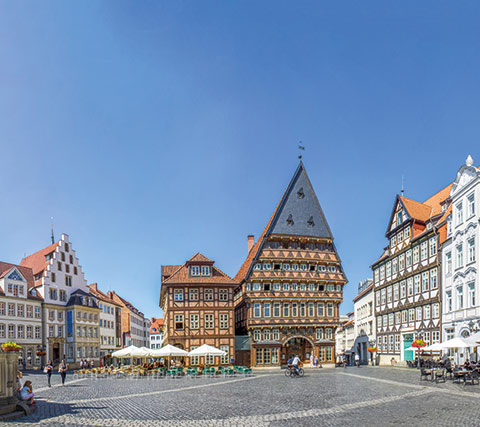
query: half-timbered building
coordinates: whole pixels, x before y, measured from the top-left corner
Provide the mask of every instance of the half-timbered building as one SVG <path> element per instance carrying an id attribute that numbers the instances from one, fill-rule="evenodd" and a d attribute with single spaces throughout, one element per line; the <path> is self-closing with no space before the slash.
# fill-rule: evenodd
<path id="1" fill-rule="evenodd" d="M 231 356 L 235 354 L 234 307 L 233 300 L 234 290 L 239 284 L 215 266 L 213 261 L 198 252 L 182 265 L 168 265 L 162 266 L 162 280 L 160 298 L 160 306 L 164 312 L 164 333 L 163 344 L 170 344 L 188 351 L 192 351 L 202 345 L 207 344 L 225 351 L 225 356 L 219 357 L 196 357 L 186 358 L 185 363 L 194 366 L 201 364 L 228 364 Z"/>
<path id="2" fill-rule="evenodd" d="M 339 325 L 339 309 L 346 280 L 333 240 L 333 236 L 302 162 L 301 161 L 285 192 L 266 227 L 257 242 L 253 244 L 253 238 L 249 235 L 249 254 L 235 277 L 240 284 L 235 295 L 237 335 L 245 337 L 250 347 L 249 361 L 252 366 L 278 366 L 285 363 L 291 355 L 297 354 L 304 360 L 308 362 L 310 355 L 318 356 L 321 363 L 335 363 L 335 331 Z"/>
<path id="3" fill-rule="evenodd" d="M 393 358 L 396 362 L 414 360 L 414 350 L 409 350 L 414 339 L 421 338 L 430 345 L 441 341 L 441 258 L 439 250 L 447 235 L 447 223 L 446 200 L 449 195 L 451 184 L 422 203 L 397 195 L 388 225 L 386 236 L 389 243 L 380 259 L 372 265 L 374 284 L 377 346 L 380 363 L 391 363 Z"/>

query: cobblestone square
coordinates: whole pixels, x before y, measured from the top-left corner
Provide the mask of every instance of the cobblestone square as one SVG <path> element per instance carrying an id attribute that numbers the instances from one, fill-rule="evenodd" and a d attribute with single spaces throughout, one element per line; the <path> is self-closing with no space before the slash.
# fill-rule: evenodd
<path id="1" fill-rule="evenodd" d="M 33 382 L 37 398 L 38 411 L 34 415 L 11 421 L 8 425 L 26 425 L 30 423 L 51 426 L 69 425 L 104 426 L 136 425 L 143 426 L 269 426 L 318 425 L 331 426 L 352 425 L 356 426 L 435 425 L 478 425 L 480 387 L 452 383 L 438 384 L 420 380 L 418 371 L 398 368 L 359 368 L 306 370 L 306 377 L 296 379 L 286 378 L 281 370 L 257 371 L 253 377 L 184 378 L 172 379 L 121 379 L 107 378 L 67 379 L 67 385 L 62 388 L 58 374 L 52 377 L 53 388 L 46 387 L 46 376 L 40 373 L 24 375 Z"/>

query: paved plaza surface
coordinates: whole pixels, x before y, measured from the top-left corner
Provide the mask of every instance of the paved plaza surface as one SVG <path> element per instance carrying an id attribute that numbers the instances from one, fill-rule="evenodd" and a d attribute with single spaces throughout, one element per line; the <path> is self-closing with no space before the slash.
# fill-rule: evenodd
<path id="1" fill-rule="evenodd" d="M 49 426 L 72 425 L 103 426 L 232 426 L 236 425 L 257 426 L 396 426 L 400 425 L 475 426 L 480 425 L 480 386 L 446 383 L 437 384 L 419 380 L 419 371 L 412 369 L 377 367 L 346 368 L 307 370 L 304 378 L 286 378 L 281 370 L 257 371 L 253 377 L 154 379 L 75 379 L 69 376 L 65 387 L 61 387 L 58 373 L 52 377 L 53 388 L 46 388 L 46 376 L 40 373 L 26 374 L 24 378 L 32 381 L 36 392 L 38 409 L 35 414 L 5 423 L 5 425 L 26 425 L 30 423 Z"/>

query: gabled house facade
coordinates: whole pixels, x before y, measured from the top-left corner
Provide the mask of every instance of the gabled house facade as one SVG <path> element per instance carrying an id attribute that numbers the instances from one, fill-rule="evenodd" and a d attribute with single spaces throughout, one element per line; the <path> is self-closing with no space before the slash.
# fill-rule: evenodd
<path id="1" fill-rule="evenodd" d="M 291 355 L 297 354 L 307 362 L 312 354 L 323 364 L 333 364 L 335 360 L 335 331 L 339 325 L 339 306 L 343 298 L 343 288 L 347 281 L 334 242 L 334 238 L 302 162 L 300 162 L 281 200 L 257 242 L 253 243 L 253 237 L 249 235 L 249 254 L 234 279 L 240 283 L 235 295 L 235 320 L 237 336 L 244 336 L 242 348 L 249 344 L 250 354 L 242 350 L 242 357 L 250 359 L 241 361 L 254 366 L 279 366 L 285 363 Z"/>
<path id="2" fill-rule="evenodd" d="M 429 344 L 438 343 L 441 339 L 441 262 L 440 249 L 447 236 L 446 212 L 447 208 L 446 202 L 451 188 L 451 184 L 422 203 L 399 195 L 395 199 L 386 234 L 389 244 L 384 250 L 383 255 L 371 266 L 373 273 L 375 300 L 376 334 L 379 362 L 389 365 L 392 360 L 399 362 L 414 360 L 414 351 L 409 350 L 414 339 L 420 338 Z"/>

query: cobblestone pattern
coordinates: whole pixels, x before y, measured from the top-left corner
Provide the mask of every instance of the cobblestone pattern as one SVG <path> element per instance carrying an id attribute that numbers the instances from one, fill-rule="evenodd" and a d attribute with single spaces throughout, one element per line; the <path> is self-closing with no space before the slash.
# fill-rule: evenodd
<path id="1" fill-rule="evenodd" d="M 282 426 L 315 425 L 336 426 L 345 425 L 366 426 L 430 425 L 441 426 L 479 425 L 480 405 L 480 387 L 454 384 L 450 382 L 438 384 L 420 380 L 418 371 L 395 368 L 355 368 L 307 371 L 305 378 L 287 379 L 281 371 L 258 372 L 254 377 L 222 378 L 138 379 L 68 379 L 65 387 L 59 386 L 59 378 L 53 377 L 52 388 L 46 387 L 46 376 L 37 373 L 24 376 L 33 382 L 39 409 L 34 415 L 9 423 L 13 425 L 35 424 L 48 426 L 73 425 L 96 426 L 125 426 L 125 424 L 151 427 L 164 426 Z"/>

